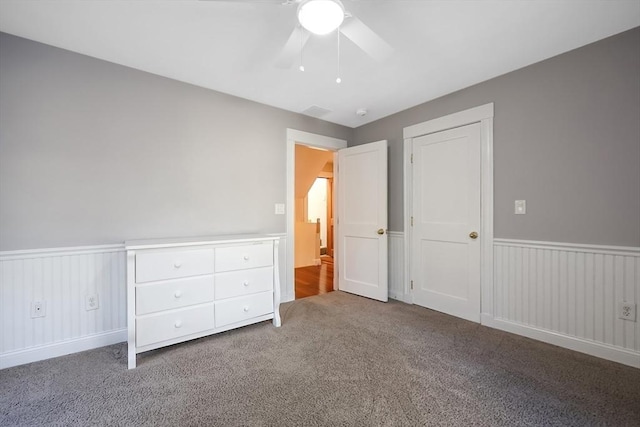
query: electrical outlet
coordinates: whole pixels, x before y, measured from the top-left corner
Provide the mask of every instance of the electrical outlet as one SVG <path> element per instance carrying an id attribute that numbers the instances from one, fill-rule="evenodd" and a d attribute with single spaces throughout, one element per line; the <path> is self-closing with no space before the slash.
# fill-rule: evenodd
<path id="1" fill-rule="evenodd" d="M 31 318 L 36 318 L 45 317 L 46 313 L 46 305 L 45 301 L 32 301 L 31 304 Z"/>
<path id="2" fill-rule="evenodd" d="M 99 308 L 99 301 L 98 294 L 96 293 L 86 294 L 85 305 L 85 307 L 86 311 L 95 310 Z"/>
<path id="3" fill-rule="evenodd" d="M 633 321 L 634 323 L 636 320 L 636 304 L 628 302 L 620 302 L 618 309 L 618 316 L 620 319 Z"/>

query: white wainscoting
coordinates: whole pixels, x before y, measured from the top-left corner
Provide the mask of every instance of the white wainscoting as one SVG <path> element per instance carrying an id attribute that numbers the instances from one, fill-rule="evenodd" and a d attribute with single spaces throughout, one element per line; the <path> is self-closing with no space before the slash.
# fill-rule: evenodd
<path id="1" fill-rule="evenodd" d="M 617 303 L 623 300 L 638 303 L 640 299 L 640 248 L 627 248 L 494 239 L 494 315 L 483 315 L 482 324 L 640 368 L 640 323 L 617 319 Z M 126 341 L 126 301 L 125 254 L 122 244 L 89 247 L 0 252 L 0 369 L 120 342 Z M 410 292 L 405 281 L 404 232 L 389 232 L 389 298 L 411 303 Z M 29 306 L 33 300 L 46 300 L 46 317 L 32 319 Z M 85 297 L 88 292 L 98 292 L 100 309 L 85 311 Z M 284 300 L 293 299 L 286 285 L 285 257 L 280 257 Z M 282 239 L 280 247 L 284 251 L 287 239 Z"/>
<path id="2" fill-rule="evenodd" d="M 287 256 L 288 246 L 287 248 L 288 241 L 285 234 L 277 234 L 280 236 L 279 251 L 278 255 L 279 259 L 279 269 L 281 289 L 281 303 L 287 302 L 295 300 L 295 278 L 294 271 L 289 271 L 287 268 Z"/>
<path id="3" fill-rule="evenodd" d="M 44 249 L 0 252 L 0 369 L 117 343 L 127 341 L 126 308 L 126 257 L 124 245 L 101 245 L 88 247 Z M 281 238 L 279 255 L 280 265 L 279 269 L 284 299 L 293 297 L 286 294 L 287 273 L 285 268 L 286 238 L 281 233 Z M 31 318 L 31 301 L 44 301 L 46 316 L 39 318 Z M 86 311 L 85 299 L 88 292 L 97 292 L 99 299 L 99 309 Z"/>
<path id="4" fill-rule="evenodd" d="M 494 279 L 493 318 L 484 315 L 482 324 L 494 327 L 640 368 L 640 323 L 618 318 L 618 304 L 623 301 L 637 303 L 640 297 L 640 248 L 614 247 L 546 242 L 494 239 Z"/>
<path id="5" fill-rule="evenodd" d="M 494 239 L 494 286 L 493 301 L 494 313 L 482 314 L 481 324 L 588 354 L 640 368 L 640 312 L 634 322 L 618 318 L 618 305 L 620 301 L 640 303 L 640 248 L 501 239 Z M 411 304 L 411 295 L 404 277 L 404 232 L 389 232 L 389 297 Z"/>
<path id="6" fill-rule="evenodd" d="M 404 233 L 402 232 L 389 231 L 388 234 L 389 238 L 388 255 L 388 263 L 389 261 L 388 272 L 389 298 L 399 300 L 404 302 L 408 302 L 406 292 L 406 285 L 404 277 L 405 262 L 404 253 Z"/>
<path id="7" fill-rule="evenodd" d="M 0 252 L 0 319 L 0 369 L 120 342 L 126 341 L 126 301 L 125 254 L 123 245 L 104 245 L 88 247 Z M 45 301 L 45 317 L 31 318 L 31 301 Z M 85 298 L 89 292 L 98 294 L 99 309 L 89 311 L 85 309 Z"/>

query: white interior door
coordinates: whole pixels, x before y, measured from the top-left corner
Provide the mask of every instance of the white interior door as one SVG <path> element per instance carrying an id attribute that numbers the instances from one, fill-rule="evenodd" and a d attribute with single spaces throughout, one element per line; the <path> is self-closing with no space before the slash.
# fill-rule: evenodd
<path id="1" fill-rule="evenodd" d="M 387 262 L 388 252 L 387 221 L 387 140 L 338 150 L 339 179 L 338 184 L 338 260 L 339 290 L 386 302 L 388 298 L 388 266 Z"/>
<path id="2" fill-rule="evenodd" d="M 480 322 L 480 241 L 478 237 L 481 221 L 481 126 L 478 123 L 414 138 L 412 147 L 413 157 L 413 222 L 411 240 L 411 277 L 413 281 L 413 303 L 475 322 Z"/>

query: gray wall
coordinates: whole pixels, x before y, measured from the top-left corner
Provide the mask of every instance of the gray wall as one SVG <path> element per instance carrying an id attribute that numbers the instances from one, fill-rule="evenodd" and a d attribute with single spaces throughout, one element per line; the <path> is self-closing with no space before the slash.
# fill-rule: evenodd
<path id="1" fill-rule="evenodd" d="M 0 250 L 112 243 L 134 238 L 259 231 L 284 232 L 284 216 L 273 215 L 273 203 L 285 201 L 285 130 L 289 127 L 362 143 L 386 138 L 390 141 L 389 172 L 390 229 L 402 231 L 402 131 L 403 127 L 490 102 L 495 102 L 495 237 L 630 246 L 640 245 L 640 28 L 635 29 L 460 91 L 353 130 L 347 128 L 0 33 Z M 514 199 L 527 199 L 527 216 L 513 216 Z"/>
<path id="2" fill-rule="evenodd" d="M 494 215 L 495 237 L 518 239 L 629 246 L 640 246 L 640 27 L 448 95 L 356 129 L 354 145 L 385 138 L 390 141 L 389 174 L 390 229 L 401 231 L 403 227 L 402 131 L 404 127 L 490 102 L 495 102 L 494 135 L 494 162 L 495 196 Z M 513 212 L 514 199 L 527 199 L 527 214 L 515 216 Z"/>
<path id="3" fill-rule="evenodd" d="M 0 34 L 0 250 L 5 250 L 114 243 L 128 239 L 244 232 L 285 232 L 285 216 L 274 216 L 274 202 L 286 202 L 286 127 L 351 140 L 353 133 L 351 129 L 113 64 L 5 34 Z"/>

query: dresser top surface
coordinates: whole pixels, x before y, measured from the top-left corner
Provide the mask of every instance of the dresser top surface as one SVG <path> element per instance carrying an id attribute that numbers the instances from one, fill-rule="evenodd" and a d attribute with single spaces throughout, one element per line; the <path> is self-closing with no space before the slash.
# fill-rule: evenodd
<path id="1" fill-rule="evenodd" d="M 240 234 L 236 235 L 201 236 L 191 237 L 163 238 L 153 239 L 131 240 L 125 242 L 125 250 L 149 249 L 173 247 L 195 246 L 215 244 L 234 243 L 265 241 L 271 241 L 278 240 L 285 235 L 279 234 Z"/>

